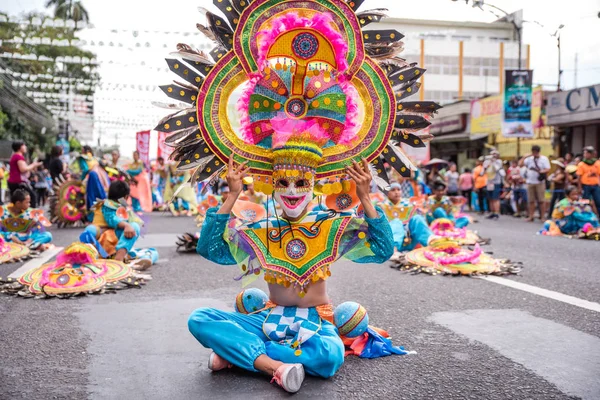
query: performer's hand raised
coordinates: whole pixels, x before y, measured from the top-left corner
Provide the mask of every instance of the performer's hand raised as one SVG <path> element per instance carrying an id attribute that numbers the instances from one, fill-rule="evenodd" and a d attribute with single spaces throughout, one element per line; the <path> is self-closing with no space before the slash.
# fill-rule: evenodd
<path id="1" fill-rule="evenodd" d="M 363 157 L 361 165 L 355 161 L 352 161 L 352 165 L 347 167 L 346 168 L 346 173 L 355 181 L 356 185 L 356 193 L 359 198 L 364 198 L 369 197 L 370 190 L 370 186 L 372 179 L 368 163 Z"/>
<path id="2" fill-rule="evenodd" d="M 236 197 L 242 192 L 243 188 L 243 184 L 242 179 L 246 176 L 249 169 L 247 165 L 249 161 L 246 161 L 236 167 L 233 160 L 233 152 L 229 158 L 228 169 L 226 179 L 231 193 Z"/>
<path id="3" fill-rule="evenodd" d="M 371 202 L 369 192 L 370 194 L 370 188 L 372 177 L 367 160 L 363 158 L 360 164 L 354 161 L 351 166 L 346 167 L 346 172 L 356 184 L 356 193 L 363 207 L 366 216 L 370 218 L 377 218 L 378 214 Z"/>

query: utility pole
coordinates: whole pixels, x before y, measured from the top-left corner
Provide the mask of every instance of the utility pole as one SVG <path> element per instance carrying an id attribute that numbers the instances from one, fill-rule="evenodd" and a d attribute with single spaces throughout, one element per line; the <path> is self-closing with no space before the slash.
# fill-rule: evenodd
<path id="1" fill-rule="evenodd" d="M 560 33 L 558 33 L 557 36 L 558 59 L 558 78 L 557 91 L 560 92 L 561 90 L 561 77 L 562 73 L 561 64 L 561 42 Z"/>

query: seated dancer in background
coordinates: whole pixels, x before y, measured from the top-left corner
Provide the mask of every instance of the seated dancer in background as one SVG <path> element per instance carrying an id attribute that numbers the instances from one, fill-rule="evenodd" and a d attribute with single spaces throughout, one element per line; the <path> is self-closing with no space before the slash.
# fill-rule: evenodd
<path id="1" fill-rule="evenodd" d="M 91 225 L 87 226 L 85 230 L 80 236 L 80 242 L 93 244 L 103 258 L 114 257 L 115 260 L 122 261 L 129 255 L 140 234 L 140 226 L 142 223 L 135 213 L 127 210 L 126 203 L 130 194 L 130 189 L 128 184 L 124 181 L 116 180 L 111 183 L 109 190 L 108 199 L 96 203 L 93 209 L 93 220 Z"/>
<path id="2" fill-rule="evenodd" d="M 457 228 L 463 228 L 467 226 L 469 222 L 468 218 L 464 217 L 460 217 L 456 218 L 454 214 L 454 207 L 450 197 L 446 195 L 446 183 L 437 180 L 433 185 L 433 195 L 429 196 L 427 203 L 428 210 L 427 217 L 427 221 L 430 225 L 435 220 L 441 218 L 447 219 L 454 222 Z"/>
<path id="3" fill-rule="evenodd" d="M 32 249 L 45 250 L 52 239 L 52 233 L 45 231 L 35 211 L 41 212 L 41 210 L 36 210 L 30 208 L 30 204 L 31 198 L 28 192 L 22 189 L 18 189 L 13 192 L 10 199 L 11 203 L 0 207 L 0 233 L 6 241 L 26 245 Z"/>
<path id="4" fill-rule="evenodd" d="M 131 192 L 130 195 L 132 207 L 135 212 L 152 212 L 152 197 L 149 179 L 143 161 L 140 160 L 139 151 L 133 151 L 133 162 L 127 166 L 126 172 L 133 178 L 134 182 L 130 188 Z"/>
<path id="5" fill-rule="evenodd" d="M 108 175 L 93 155 L 91 147 L 83 145 L 82 152 L 75 161 L 75 165 L 81 172 L 81 179 L 83 180 L 86 194 L 86 206 L 89 211 L 97 200 L 102 200 L 106 199 L 106 193 L 110 184 L 110 180 Z"/>
<path id="6" fill-rule="evenodd" d="M 420 215 L 415 215 L 415 206 L 408 201 L 402 199 L 401 185 L 395 182 L 390 185 L 390 189 L 387 194 L 387 200 L 382 204 L 382 208 L 388 217 L 393 234 L 394 241 L 396 249 L 401 252 L 412 250 L 418 245 L 425 246 L 427 245 L 432 233 L 424 217 Z"/>
<path id="7" fill-rule="evenodd" d="M 591 206 L 588 200 L 581 200 L 579 188 L 571 186 L 565 189 L 566 197 L 558 202 L 555 207 L 552 214 L 552 221 L 545 224 L 545 230 L 541 233 L 552 235 L 552 231 L 558 228 L 562 234 L 569 235 L 575 235 L 582 232 L 587 234 L 598 229 L 600 225 L 598 219 Z"/>
<path id="8" fill-rule="evenodd" d="M 164 201 L 169 203 L 169 209 L 174 216 L 179 216 L 183 213 L 189 216 L 193 216 L 196 212 L 197 206 L 196 194 L 194 188 L 188 185 L 180 189 L 181 185 L 182 185 L 189 180 L 189 173 L 177 171 L 176 165 L 170 165 L 167 169 L 168 175 L 164 195 Z"/>

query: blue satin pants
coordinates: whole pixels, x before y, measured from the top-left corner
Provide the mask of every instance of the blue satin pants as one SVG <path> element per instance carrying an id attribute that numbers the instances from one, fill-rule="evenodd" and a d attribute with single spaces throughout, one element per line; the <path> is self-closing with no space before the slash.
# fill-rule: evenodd
<path id="1" fill-rule="evenodd" d="M 420 215 L 415 215 L 410 219 L 406 225 L 400 220 L 396 219 L 389 222 L 392 229 L 395 247 L 401 252 L 413 250 L 418 245 L 427 246 L 429 238 L 431 237 L 432 233 L 424 217 Z M 406 235 L 408 235 L 409 240 L 405 242 Z"/>
<path id="2" fill-rule="evenodd" d="M 327 378 L 333 376 L 344 362 L 344 346 L 333 324 L 323 320 L 321 329 L 313 336 L 301 345 L 301 354 L 297 357 L 293 348 L 270 340 L 263 332 L 263 324 L 269 313 L 268 310 L 253 314 L 245 314 L 234 312 L 228 312 L 210 308 L 199 308 L 190 315 L 188 322 L 188 327 L 193 336 L 205 347 L 211 349 L 221 357 L 236 366 L 251 371 L 257 372 L 254 362 L 259 356 L 265 354 L 274 360 L 286 363 L 302 363 L 307 374 Z"/>
<path id="3" fill-rule="evenodd" d="M 123 229 L 116 229 L 114 234 L 118 237 L 118 241 L 116 246 L 116 250 L 125 249 L 131 254 L 132 249 L 140 235 L 140 227 L 138 223 L 133 222 L 129 224 L 134 228 L 136 234 L 131 238 L 126 238 L 123 233 Z M 88 225 L 80 236 L 80 241 L 84 243 L 88 243 L 93 244 L 96 248 L 101 247 L 100 243 L 96 239 L 98 238 L 99 228 L 94 225 Z M 98 249 L 99 253 L 104 256 L 106 253 L 103 248 L 102 250 Z"/>
<path id="4" fill-rule="evenodd" d="M 18 234 L 17 236 L 20 240 L 24 242 L 31 239 L 33 244 L 37 243 L 40 244 L 46 244 L 51 242 L 53 238 L 52 233 L 45 231 L 34 231 L 30 233 Z"/>

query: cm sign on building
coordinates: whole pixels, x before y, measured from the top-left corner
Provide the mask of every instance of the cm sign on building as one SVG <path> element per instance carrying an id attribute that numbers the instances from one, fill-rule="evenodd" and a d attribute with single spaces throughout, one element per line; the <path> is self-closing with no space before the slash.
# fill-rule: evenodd
<path id="1" fill-rule="evenodd" d="M 600 120 L 600 84 L 587 87 L 579 88 L 568 91 L 553 93 L 548 95 L 547 107 L 548 125 L 565 125 L 576 124 L 596 120 Z"/>

